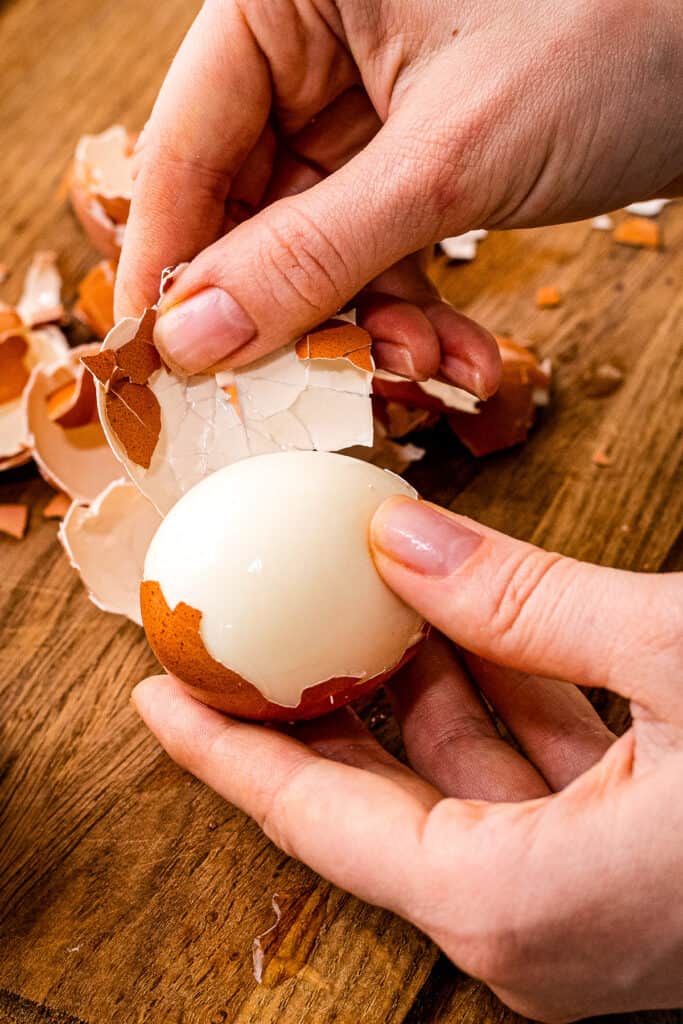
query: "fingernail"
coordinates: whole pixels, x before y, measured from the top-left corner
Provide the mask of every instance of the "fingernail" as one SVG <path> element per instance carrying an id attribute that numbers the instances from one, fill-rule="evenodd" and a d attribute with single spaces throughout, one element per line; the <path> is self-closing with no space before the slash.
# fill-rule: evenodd
<path id="1" fill-rule="evenodd" d="M 373 345 L 373 352 L 376 363 L 384 369 L 388 371 L 414 380 L 416 375 L 414 360 L 409 349 L 398 344 L 376 340 Z"/>
<path id="2" fill-rule="evenodd" d="M 382 554 L 400 563 L 410 570 L 424 575 L 442 577 L 452 574 L 470 557 L 483 541 L 483 536 L 426 503 L 406 498 L 391 498 L 382 505 L 375 515 L 372 524 L 372 541 Z"/>
<path id="3" fill-rule="evenodd" d="M 256 333 L 256 328 L 250 317 L 232 297 L 222 289 L 212 287 L 203 290 L 161 313 L 157 319 L 154 336 L 162 354 L 167 354 L 171 361 L 190 373 L 200 372 L 234 352 L 252 339 Z"/>
<path id="4" fill-rule="evenodd" d="M 440 370 L 443 374 L 457 386 L 469 392 L 483 401 L 489 398 L 497 389 L 497 385 L 491 387 L 484 381 L 483 376 L 479 368 L 474 366 L 469 362 L 457 356 L 445 355 L 442 359 Z"/>

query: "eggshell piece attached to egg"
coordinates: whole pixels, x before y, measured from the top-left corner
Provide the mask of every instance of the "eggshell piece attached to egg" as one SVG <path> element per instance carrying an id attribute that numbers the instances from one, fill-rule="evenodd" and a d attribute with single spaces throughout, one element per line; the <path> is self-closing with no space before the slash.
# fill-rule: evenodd
<path id="1" fill-rule="evenodd" d="M 321 452 L 284 452 L 253 457 L 224 468 L 199 483 L 174 506 L 157 531 L 147 553 L 141 593 L 142 618 L 151 644 L 164 667 L 178 677 L 195 697 L 212 706 L 244 718 L 293 720 L 314 717 L 339 707 L 378 686 L 408 659 L 425 634 L 425 622 L 384 584 L 373 563 L 368 544 L 369 524 L 378 506 L 391 495 L 418 496 L 404 480 L 373 465 L 341 455 Z"/>

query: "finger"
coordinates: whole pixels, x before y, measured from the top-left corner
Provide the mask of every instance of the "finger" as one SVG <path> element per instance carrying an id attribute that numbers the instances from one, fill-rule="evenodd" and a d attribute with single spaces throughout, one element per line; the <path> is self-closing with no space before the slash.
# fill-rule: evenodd
<path id="1" fill-rule="evenodd" d="M 485 400 L 495 393 L 500 382 L 502 366 L 499 348 L 492 334 L 479 324 L 454 309 L 446 301 L 441 300 L 422 307 L 438 336 L 441 353 L 440 373 L 447 380 L 477 395 L 480 399 Z"/>
<path id="2" fill-rule="evenodd" d="M 391 778 L 327 759 L 298 741 L 275 730 L 233 720 L 196 702 L 170 677 L 149 678 L 135 688 L 132 698 L 136 709 L 171 757 L 226 799 L 254 818 L 274 843 L 333 882 L 365 899 L 407 914 L 419 878 L 421 830 L 428 813 L 423 804 Z"/>
<path id="3" fill-rule="evenodd" d="M 319 719 L 295 724 L 288 732 L 294 737 L 307 744 L 323 756 L 338 762 L 373 772 L 399 784 L 406 792 L 410 793 L 428 810 L 442 795 L 435 786 L 421 778 L 386 751 L 367 729 L 353 710 L 347 707 Z"/>
<path id="4" fill-rule="evenodd" d="M 556 791 L 564 787 L 599 761 L 617 738 L 606 726 L 588 700 L 575 686 L 506 669 L 480 658 L 465 653 L 464 658 L 481 691 L 551 788 Z"/>
<path id="5" fill-rule="evenodd" d="M 438 335 L 422 310 L 414 304 L 388 295 L 365 294 L 359 297 L 357 308 L 357 322 L 369 332 L 373 340 L 373 355 L 378 367 L 411 379 L 423 380 L 434 376 L 438 373 L 441 357 Z"/>
<path id="6" fill-rule="evenodd" d="M 416 378 L 438 375 L 484 399 L 495 393 L 500 380 L 501 364 L 499 349 L 494 337 L 483 327 L 455 310 L 446 302 L 441 300 L 423 265 L 422 254 L 416 253 L 405 258 L 374 279 L 360 295 L 357 303 L 359 321 L 373 336 L 385 342 L 377 360 L 382 368 Z M 436 340 L 427 348 L 425 327 L 420 329 L 405 316 L 397 316 L 395 307 L 382 305 L 382 297 L 389 295 L 419 308 L 421 319 L 429 324 L 429 336 Z M 415 366 L 415 373 L 405 372 L 411 364 L 406 358 L 398 362 L 395 353 L 386 351 L 391 343 L 401 352 L 406 348 Z"/>
<path id="7" fill-rule="evenodd" d="M 437 291 L 422 267 L 419 254 L 412 254 L 380 275 L 361 292 L 356 301 L 357 322 L 373 336 L 373 355 L 378 367 L 412 379 L 426 379 L 437 375 L 443 366 L 452 382 L 463 388 L 474 389 L 479 398 L 485 398 L 495 391 L 499 380 L 500 358 L 495 340 L 487 331 L 439 300 Z M 282 197 L 295 195 L 310 188 L 322 179 L 324 173 L 285 149 L 279 155 L 263 202 L 267 205 Z M 438 334 L 435 323 L 441 328 Z"/>
<path id="8" fill-rule="evenodd" d="M 285 148 L 280 147 L 274 165 L 272 175 L 263 199 L 263 206 L 268 206 L 279 199 L 299 194 L 319 183 L 324 175 L 318 168 L 313 166 Z"/>
<path id="9" fill-rule="evenodd" d="M 342 166 L 362 149 L 382 126 L 363 89 L 353 88 L 348 90 L 317 114 L 313 120 L 298 133 L 283 140 L 264 203 L 268 205 L 278 199 L 305 191 Z"/>
<path id="10" fill-rule="evenodd" d="M 276 151 L 276 136 L 270 125 L 266 125 L 255 146 L 247 156 L 234 177 L 227 200 L 222 233 L 226 233 L 239 223 L 253 215 L 260 205 L 262 201 L 272 174 Z"/>
<path id="11" fill-rule="evenodd" d="M 381 128 L 381 121 L 364 90 L 358 86 L 346 91 L 316 115 L 314 119 L 300 131 L 288 139 L 288 147 L 307 162 L 316 166 L 328 174 L 338 169 L 361 150 Z"/>
<path id="12" fill-rule="evenodd" d="M 146 129 L 117 278 L 116 316 L 136 315 L 157 299 L 161 269 L 190 259 L 220 236 L 224 215 L 224 204 L 235 175 L 263 132 L 270 105 L 270 81 L 265 61 L 235 4 L 204 4 L 182 44 L 167 75 Z"/>
<path id="13" fill-rule="evenodd" d="M 362 152 L 330 176 L 302 193 L 275 202 L 204 251 L 178 276 L 164 298 L 156 324 L 155 339 L 171 363 L 197 373 L 223 359 L 232 367 L 246 364 L 296 338 L 336 312 L 366 284 L 388 266 L 430 241 L 440 227 L 439 202 L 431 198 L 425 163 L 413 156 L 400 173 L 386 175 L 385 168 L 396 163 L 402 121 L 389 129 L 386 124 Z"/>
<path id="14" fill-rule="evenodd" d="M 582 563 L 533 547 L 427 503 L 395 498 L 384 503 L 374 517 L 371 533 L 373 552 L 381 576 L 401 597 L 462 647 L 490 660 L 530 674 L 570 680 L 581 685 L 606 686 L 629 697 L 638 695 L 647 703 L 658 695 L 669 701 L 681 660 L 680 619 L 682 576 L 634 574 Z"/>
<path id="15" fill-rule="evenodd" d="M 403 740 L 410 763 L 416 771 L 447 796 L 492 801 L 518 801 L 548 795 L 549 789 L 540 773 L 501 737 L 489 713 L 446 640 L 438 635 L 432 635 L 415 657 L 387 687 L 394 712 L 401 728 Z"/>

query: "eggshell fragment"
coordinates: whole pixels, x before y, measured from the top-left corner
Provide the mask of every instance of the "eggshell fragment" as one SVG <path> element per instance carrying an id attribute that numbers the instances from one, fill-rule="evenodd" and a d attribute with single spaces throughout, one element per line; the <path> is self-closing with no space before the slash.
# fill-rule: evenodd
<path id="1" fill-rule="evenodd" d="M 43 517 L 47 519 L 63 519 L 71 506 L 71 502 L 69 498 L 66 494 L 60 492 L 53 495 L 43 509 Z"/>
<path id="2" fill-rule="evenodd" d="M 562 302 L 562 294 L 555 286 L 543 286 L 538 289 L 536 295 L 536 304 L 539 309 L 557 308 Z"/>
<path id="3" fill-rule="evenodd" d="M 547 405 L 549 398 L 550 372 L 550 362 L 539 363 L 529 350 L 507 338 L 497 337 L 502 360 L 502 376 L 498 391 L 485 402 L 481 403 L 479 415 L 475 417 L 459 412 L 452 413 L 449 417 L 449 424 L 458 437 L 475 456 L 481 456 L 510 447 L 525 440 L 534 421 L 536 406 Z"/>
<path id="4" fill-rule="evenodd" d="M 418 429 L 424 429 L 435 424 L 439 418 L 439 414 L 426 409 L 414 408 L 404 405 L 400 402 L 377 395 L 373 395 L 373 409 L 375 413 L 375 437 L 377 434 L 378 422 L 382 427 L 387 438 L 393 440 L 400 439 Z"/>
<path id="5" fill-rule="evenodd" d="M 591 226 L 594 230 L 605 231 L 612 231 L 614 227 L 614 222 L 611 216 L 607 214 L 601 214 L 592 219 Z"/>
<path id="6" fill-rule="evenodd" d="M 74 314 L 88 326 L 98 338 L 103 339 L 114 326 L 114 314 L 113 309 L 116 266 L 113 260 L 103 260 L 91 269 L 78 285 L 78 299 L 73 310 Z"/>
<path id="7" fill-rule="evenodd" d="M 93 501 L 107 485 L 121 476 L 120 466 L 107 444 L 97 414 L 96 395 L 92 377 L 81 364 L 80 359 L 99 346 L 91 345 L 74 349 L 61 361 L 46 367 L 37 366 L 26 389 L 25 408 L 27 442 L 43 477 L 56 488 L 83 502 Z"/>
<path id="8" fill-rule="evenodd" d="M 60 526 L 59 538 L 73 567 L 79 572 L 94 604 L 105 611 L 126 616 L 141 625 L 139 590 L 145 555 L 150 541 L 161 521 L 159 514 L 131 482 L 118 480 L 109 484 L 90 506 L 74 501 Z"/>
<path id="9" fill-rule="evenodd" d="M 404 481 L 369 464 L 337 454 L 317 452 L 282 452 L 243 460 L 205 479 L 173 507 L 155 536 L 147 554 L 141 596 L 143 619 L 150 643 L 165 668 L 181 679 L 195 697 L 240 717 L 290 719 L 320 715 L 368 691 L 397 669 L 424 635 L 424 620 L 389 591 L 374 567 L 368 545 L 368 527 L 373 514 L 385 498 L 397 494 L 417 496 Z"/>
<path id="10" fill-rule="evenodd" d="M 630 217 L 618 224 L 613 233 L 613 237 L 616 242 L 633 247 L 656 249 L 660 247 L 660 233 L 658 224 L 651 220 L 640 217 Z"/>
<path id="11" fill-rule="evenodd" d="M 106 257 L 116 257 L 121 249 L 125 224 L 128 216 L 133 185 L 132 159 L 135 136 L 120 126 L 114 126 L 97 135 L 85 135 L 78 142 L 69 175 L 68 190 L 73 208 L 84 229 L 97 249 Z"/>
<path id="12" fill-rule="evenodd" d="M 28 350 L 28 343 L 23 335 L 15 334 L 10 334 L 0 341 L 0 404 L 7 403 L 21 397 L 30 375 L 26 365 L 26 357 Z"/>
<path id="13" fill-rule="evenodd" d="M 374 439 L 372 447 L 355 446 L 345 450 L 343 454 L 369 462 L 374 465 L 400 475 L 404 473 L 412 464 L 423 459 L 426 450 L 410 443 L 399 443 L 392 439 L 382 421 L 376 417 L 374 431 Z"/>
<path id="14" fill-rule="evenodd" d="M 471 261 L 475 259 L 479 242 L 487 237 L 488 231 L 481 229 L 476 229 L 457 236 L 448 237 L 440 241 L 439 244 L 446 255 L 451 260 L 458 260 Z"/>
<path id="15" fill-rule="evenodd" d="M 28 506 L 21 504 L 2 504 L 0 507 L 0 533 L 4 533 L 16 539 L 22 539 L 26 531 L 28 520 Z"/>
<path id="16" fill-rule="evenodd" d="M 434 379 L 430 379 L 418 382 L 410 381 L 389 372 L 380 370 L 375 373 L 374 382 L 374 393 L 386 399 L 401 403 L 409 407 L 426 410 L 436 413 L 447 413 L 453 411 L 458 411 L 470 414 L 478 414 L 479 400 L 468 392 L 447 382 Z"/>
<path id="17" fill-rule="evenodd" d="M 152 340 L 155 312 L 152 308 L 139 320 L 122 320 L 106 338 L 101 353 L 84 361 L 98 381 L 98 409 L 110 446 L 140 489 L 164 515 L 183 493 L 212 472 L 247 456 L 291 449 L 339 450 L 356 444 L 371 445 L 373 428 L 371 400 L 372 372 L 369 334 L 352 324 L 334 325 L 308 336 L 240 370 L 185 377 L 178 376 L 160 361 Z"/>
<path id="18" fill-rule="evenodd" d="M 671 200 L 667 198 L 654 199 L 643 201 L 633 203 L 625 207 L 626 211 L 638 217 L 656 217 Z"/>
<path id="19" fill-rule="evenodd" d="M 36 253 L 27 272 L 21 297 L 17 305 L 17 311 L 23 323 L 29 327 L 60 321 L 65 313 L 61 299 L 62 280 L 58 270 L 56 254 L 51 251 L 42 251 Z"/>
<path id="20" fill-rule="evenodd" d="M 6 469 L 22 464 L 31 458 L 24 405 L 24 393 L 30 379 L 31 372 L 38 366 L 64 360 L 68 356 L 69 348 L 65 337 L 57 327 L 50 325 L 32 330 L 24 326 L 8 326 L 19 319 L 17 315 L 5 310 L 0 312 L 0 469 Z"/>

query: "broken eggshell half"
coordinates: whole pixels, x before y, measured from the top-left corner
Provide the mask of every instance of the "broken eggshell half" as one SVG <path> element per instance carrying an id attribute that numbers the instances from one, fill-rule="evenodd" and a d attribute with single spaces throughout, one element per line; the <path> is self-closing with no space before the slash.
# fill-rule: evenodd
<path id="1" fill-rule="evenodd" d="M 64 317 L 64 309 L 61 298 L 62 279 L 58 269 L 56 252 L 50 251 L 38 251 L 34 256 L 26 274 L 22 294 L 17 305 L 16 309 L 23 323 L 29 327 L 58 322 Z"/>
<path id="2" fill-rule="evenodd" d="M 139 319 L 123 319 L 107 336 L 99 353 L 83 360 L 96 379 L 99 415 L 109 444 L 133 481 L 163 515 L 200 480 L 227 465 L 250 456 L 286 450 L 339 450 L 355 445 L 372 445 L 373 433 L 371 394 L 374 367 L 370 353 L 371 339 L 368 333 L 349 321 L 337 320 L 243 369 L 183 377 L 163 365 L 152 339 L 157 310 L 151 308 Z"/>
<path id="3" fill-rule="evenodd" d="M 506 337 L 497 337 L 502 363 L 501 381 L 497 392 L 485 402 L 481 402 L 479 414 L 475 417 L 459 411 L 452 412 L 447 419 L 452 430 L 473 455 L 482 456 L 511 447 L 526 440 L 534 422 L 537 408 L 548 404 L 550 392 L 550 361 L 545 359 L 541 364 L 530 350 Z"/>
<path id="4" fill-rule="evenodd" d="M 23 324 L 15 311 L 6 309 L 0 311 L 0 470 L 12 468 L 30 460 L 31 456 L 24 402 L 24 395 L 32 373 L 36 367 L 68 359 L 69 346 L 61 330 L 53 325 L 32 329 Z"/>
<path id="5" fill-rule="evenodd" d="M 87 589 L 91 601 L 103 611 L 124 615 L 138 624 L 142 624 L 139 595 L 145 555 L 152 537 L 162 520 L 154 507 L 130 481 L 119 479 L 109 484 L 91 505 L 73 502 L 59 528 L 59 538 L 72 566 L 78 571 Z"/>
<path id="6" fill-rule="evenodd" d="M 344 455 L 310 451 L 289 451 L 246 459 L 220 470 L 197 485 L 172 508 L 154 536 L 146 556 L 141 594 L 142 620 L 151 645 L 165 669 L 180 679 L 192 695 L 209 705 L 242 718 L 293 720 L 322 715 L 374 689 L 406 662 L 426 633 L 424 620 L 390 591 L 377 572 L 368 546 L 370 519 L 384 499 L 400 494 L 417 500 L 417 493 L 399 476 Z"/>
<path id="7" fill-rule="evenodd" d="M 90 328 L 98 338 L 104 339 L 114 325 L 114 292 L 116 264 L 113 260 L 103 260 L 90 269 L 78 286 L 78 298 L 72 313 Z"/>
<path id="8" fill-rule="evenodd" d="M 116 124 L 100 134 L 83 136 L 79 139 L 68 176 L 68 193 L 75 213 L 94 246 L 104 257 L 116 257 L 120 253 L 133 190 L 133 150 L 137 136 Z"/>
<path id="9" fill-rule="evenodd" d="M 46 365 L 38 365 L 33 371 L 25 392 L 24 404 L 27 444 L 42 475 L 51 485 L 77 501 L 92 502 L 108 484 L 121 477 L 121 468 L 108 445 L 98 418 L 95 388 L 92 377 L 80 361 L 100 348 L 96 343 L 72 349 L 62 361 Z"/>

